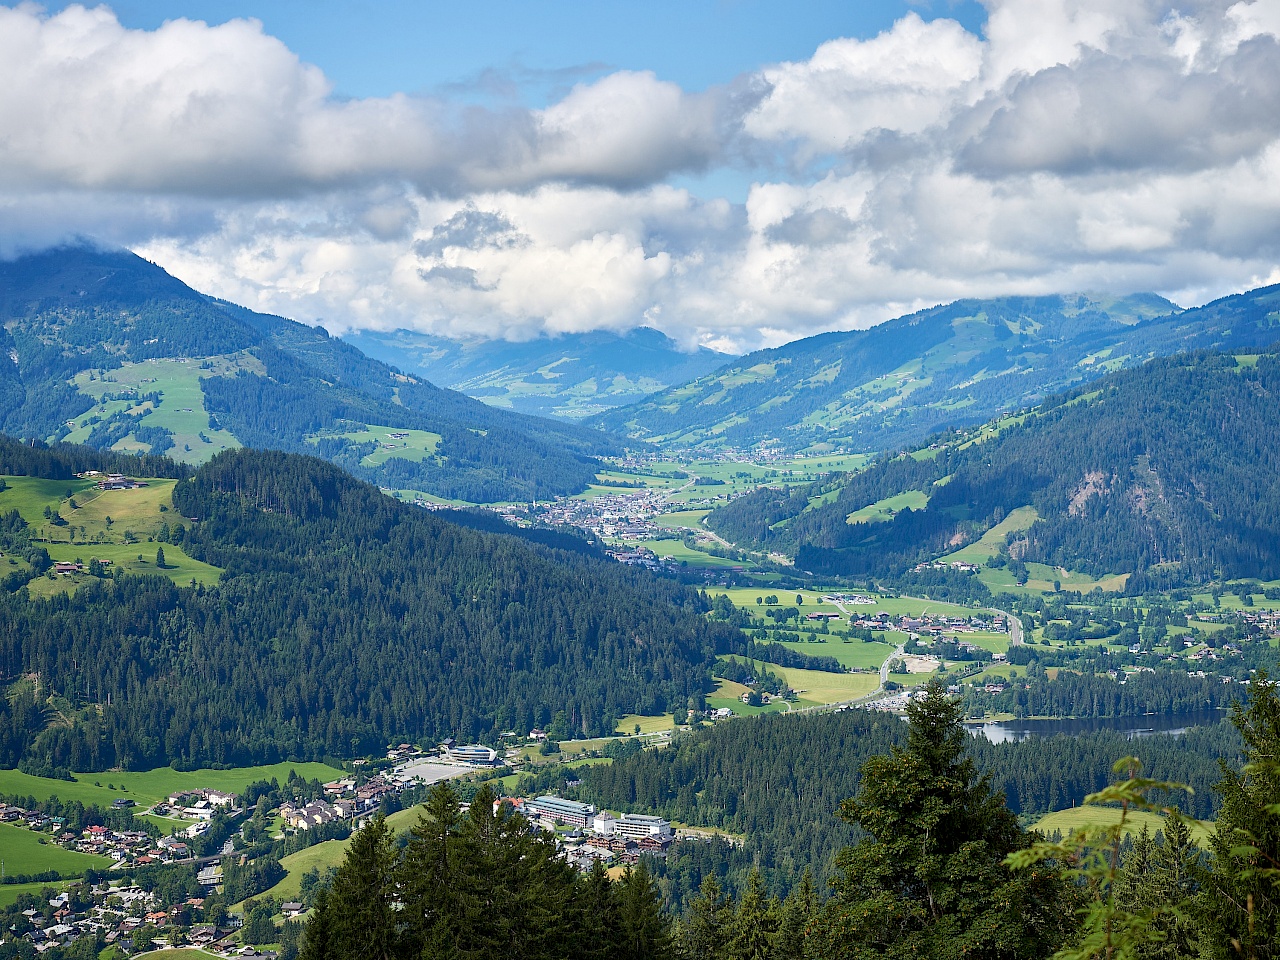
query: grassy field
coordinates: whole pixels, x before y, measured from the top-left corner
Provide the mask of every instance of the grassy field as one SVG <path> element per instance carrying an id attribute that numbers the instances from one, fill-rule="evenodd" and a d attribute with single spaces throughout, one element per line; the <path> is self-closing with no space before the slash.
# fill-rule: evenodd
<path id="1" fill-rule="evenodd" d="M 817 612 L 839 613 L 839 608 L 822 600 L 831 590 L 782 590 L 770 587 L 728 588 L 708 587 L 709 592 L 724 594 L 738 607 L 747 610 L 755 616 L 762 616 L 767 607 L 755 600 L 775 593 L 781 606 L 794 606 L 797 593 L 805 599 L 799 609 L 802 613 Z M 871 616 L 882 612 L 895 616 L 919 616 L 925 613 L 962 617 L 975 615 L 975 608 L 919 598 L 874 596 L 875 605 L 848 606 L 847 610 L 856 616 Z M 835 593 L 845 592 L 836 588 Z"/>
<path id="2" fill-rule="evenodd" d="M 1105 592 L 1122 592 L 1129 574 L 1122 574 L 1099 578 L 1037 563 L 1027 563 L 1028 577 L 1026 584 L 1020 586 L 1007 568 L 984 568 L 976 575 L 993 593 L 1006 592 L 1024 595 L 1033 595 L 1053 592 L 1056 581 L 1063 590 L 1078 591 L 1082 593 L 1089 593 L 1096 587 Z"/>
<path id="3" fill-rule="evenodd" d="M 34 832 L 25 828 L 0 823 L 0 858 L 3 862 L 5 873 L 9 875 L 24 874 L 38 874 L 45 871 L 56 870 L 66 876 L 82 875 L 86 869 L 103 869 L 113 862 L 108 858 L 66 850 L 58 846 L 46 835 Z"/>
<path id="4" fill-rule="evenodd" d="M 946 562 L 954 561 L 981 564 L 991 557 L 999 553 L 1000 547 L 1004 544 L 1009 533 L 1028 529 L 1038 518 L 1038 514 L 1033 507 L 1026 506 L 1015 509 L 1002 521 L 991 528 L 978 540 L 942 558 Z"/>
<path id="5" fill-rule="evenodd" d="M 664 731 L 670 731 L 674 725 L 674 715 L 669 713 L 657 716 L 628 715 L 621 718 L 616 728 L 616 733 L 629 735 L 635 733 L 635 727 L 639 726 L 640 735 L 652 734 Z"/>
<path id="6" fill-rule="evenodd" d="M 200 377 L 233 376 L 241 369 L 262 374 L 262 364 L 247 353 L 213 358 L 199 363 L 176 359 L 156 359 L 126 364 L 109 371 L 87 371 L 77 375 L 71 382 L 80 392 L 94 398 L 98 404 L 76 419 L 72 432 L 65 438 L 67 442 L 82 443 L 89 438 L 94 423 L 118 411 L 130 408 L 139 425 L 163 427 L 171 432 L 174 444 L 165 454 L 181 462 L 200 463 L 222 450 L 238 447 L 240 442 L 227 430 L 210 428 L 209 415 L 199 383 Z M 136 396 L 159 391 L 163 399 L 158 407 L 135 400 L 104 400 L 107 395 L 131 392 Z M 149 451 L 149 447 L 136 441 L 132 435 L 116 445 L 116 449 Z"/>
<path id="7" fill-rule="evenodd" d="M 34 883 L 14 884 L 0 884 L 0 908 L 9 907 L 23 894 L 39 895 L 43 890 L 50 889 L 60 890 L 67 886 L 67 882 L 38 882 Z"/>
<path id="8" fill-rule="evenodd" d="M 326 781 L 346 775 L 344 771 L 317 762 L 295 763 L 286 762 L 272 765 L 219 770 L 175 771 L 168 767 L 139 772 L 77 773 L 73 782 L 35 777 L 16 770 L 0 770 L 0 794 L 34 796 L 41 801 L 55 795 L 63 800 L 78 800 L 87 805 L 109 806 L 113 800 L 122 797 L 132 798 L 141 807 L 145 807 L 181 789 L 208 788 L 237 793 L 252 782 L 275 778 L 284 783 L 292 769 L 305 778 Z"/>
<path id="9" fill-rule="evenodd" d="M 191 558 L 177 545 L 150 542 L 166 524 L 173 526 L 184 521 L 172 507 L 172 494 L 176 480 L 149 479 L 146 486 L 131 490 L 99 491 L 92 480 L 52 481 L 23 477 L 5 477 L 6 489 L 0 492 L 0 511 L 15 509 L 30 523 L 33 536 L 42 540 L 52 559 L 62 561 L 110 560 L 113 569 L 132 574 L 161 574 L 182 585 L 194 580 L 207 585 L 217 583 L 222 570 Z M 35 579 L 28 588 L 33 596 L 46 596 L 74 589 L 91 579 L 86 573 Z M 66 523 L 58 526 L 43 517 L 47 507 Z M 162 570 L 156 566 L 156 549 L 164 548 L 166 564 Z"/>
<path id="10" fill-rule="evenodd" d="M 360 444 L 372 442 L 378 444 L 378 448 L 361 459 L 360 464 L 367 467 L 381 465 L 393 457 L 413 462 L 419 462 L 434 457 L 442 438 L 440 434 L 426 431 L 397 428 L 381 425 L 363 425 L 362 429 L 353 430 L 345 433 L 332 434 Z M 308 443 L 318 443 L 320 435 L 306 437 Z"/>
<path id="11" fill-rule="evenodd" d="M 703 530 L 701 520 L 711 511 L 704 509 L 694 510 L 679 511 L 661 515 L 655 518 L 656 525 L 661 528 L 674 529 Z"/>
<path id="12" fill-rule="evenodd" d="M 327 840 L 280 859 L 281 866 L 287 870 L 287 876 L 260 896 L 268 896 L 284 901 L 295 900 L 300 894 L 302 876 L 315 867 L 322 875 L 330 866 L 337 867 L 341 862 L 351 841 Z"/>
<path id="13" fill-rule="evenodd" d="M 1065 833 L 1073 829 L 1091 825 L 1109 825 L 1119 822 L 1121 812 L 1119 808 L 1093 806 L 1088 805 L 1055 812 L 1044 817 L 1035 824 L 1035 828 L 1047 835 L 1057 829 Z M 1126 819 L 1126 833 L 1139 833 L 1145 824 L 1153 835 L 1164 827 L 1164 817 L 1155 813 L 1133 810 Z M 1189 820 L 1187 821 L 1194 841 L 1203 845 L 1214 830 L 1212 822 Z"/>
<path id="14" fill-rule="evenodd" d="M 891 643 L 872 642 L 868 643 L 856 639 L 847 642 L 842 638 L 818 634 L 819 642 L 784 642 L 783 645 L 793 650 L 813 656 L 830 656 L 838 660 L 842 666 L 855 669 L 879 668 L 893 651 L 895 646 Z M 896 642 L 906 639 L 904 634 L 896 631 L 887 632 L 886 637 Z"/>
<path id="15" fill-rule="evenodd" d="M 681 540 L 648 540 L 637 544 L 650 550 L 660 558 L 669 558 L 692 567 L 707 567 L 711 568 L 722 567 L 750 567 L 754 565 L 748 560 L 738 561 L 711 555 L 689 547 Z"/>
<path id="16" fill-rule="evenodd" d="M 752 706 L 742 702 L 740 697 L 750 689 L 736 682 L 721 679 L 718 683 L 715 691 L 705 699 L 709 709 L 730 708 L 736 716 L 754 716 L 764 713 L 784 712 L 789 708 L 785 703 L 780 701 L 759 706 Z"/>
<path id="17" fill-rule="evenodd" d="M 879 685 L 879 676 L 875 674 L 840 674 L 784 667 L 768 664 L 769 671 L 781 677 L 798 695 L 803 702 L 800 706 L 830 704 L 860 698 L 873 692 Z M 740 660 L 744 658 L 731 657 Z"/>
<path id="18" fill-rule="evenodd" d="M 924 492 L 912 490 L 886 498 L 852 512 L 846 518 L 846 522 L 851 524 L 881 522 L 889 520 L 897 513 L 905 509 L 922 510 L 927 506 L 929 498 Z"/>

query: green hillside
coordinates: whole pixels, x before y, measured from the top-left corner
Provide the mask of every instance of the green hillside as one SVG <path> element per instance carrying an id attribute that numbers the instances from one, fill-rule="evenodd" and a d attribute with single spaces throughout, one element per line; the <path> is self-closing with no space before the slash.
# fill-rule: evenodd
<path id="1" fill-rule="evenodd" d="M 396 500 L 317 458 L 245 449 L 224 452 L 167 491 L 173 521 L 156 542 L 128 546 L 155 562 L 158 549 L 213 573 L 207 579 L 144 566 L 130 577 L 112 567 L 52 578 L 43 510 L 31 524 L 0 502 L 0 552 L 16 561 L 0 583 L 0 669 L 13 686 L 0 701 L 0 768 L 28 760 L 41 769 L 105 770 L 222 764 L 234 766 L 379 754 L 388 742 L 494 737 L 500 731 L 542 726 L 559 736 L 611 734 L 622 716 L 665 714 L 710 690 L 709 669 L 717 654 L 740 652 L 746 644 L 739 630 L 706 619 L 709 600 L 691 589 L 598 557 L 586 543 L 565 535 L 545 548 L 513 535 L 469 529 Z M 35 449 L 0 440 L 0 472 L 26 480 L 31 475 L 68 484 L 69 467 L 103 466 L 114 458 L 82 448 Z M 91 537 L 69 547 L 87 560 L 106 548 Z M 14 507 L 34 506 L 29 489 Z"/>
<path id="2" fill-rule="evenodd" d="M 13 363 L 0 364 L 0 430 L 25 438 L 83 443 L 102 450 L 167 454 L 182 462 L 202 463 L 220 451 L 243 445 L 319 454 L 372 482 L 473 502 L 556 496 L 581 491 L 593 480 L 599 455 L 619 452 L 616 444 L 598 432 L 497 410 L 453 391 L 439 389 L 419 376 L 403 374 L 317 329 L 205 297 L 134 254 L 71 247 L 0 263 L 0 349 Z M 397 455 L 388 448 L 387 432 L 435 436 L 435 445 L 419 443 Z"/>
<path id="3" fill-rule="evenodd" d="M 1271 344 L 1280 334 L 1280 288 L 1272 287 L 1218 301 L 1203 308 L 1179 312 L 1174 304 L 1150 293 L 1119 298 L 1079 295 L 960 301 L 926 310 L 861 331 L 824 334 L 745 356 L 711 374 L 596 419 L 605 428 L 674 449 L 694 448 L 779 449 L 786 451 L 886 451 L 913 445 L 939 430 L 984 422 L 1001 413 L 1023 408 L 1052 393 L 1158 356 L 1199 348 L 1230 349 Z"/>
<path id="4" fill-rule="evenodd" d="M 728 540 L 789 553 L 803 569 L 863 576 L 896 576 L 941 557 L 945 564 L 968 562 L 1007 572 L 1011 584 L 1038 563 L 1047 566 L 1046 579 L 1069 582 L 1068 570 L 1099 578 L 1123 574 L 1165 583 L 1201 582 L 1218 577 L 1280 577 L 1280 353 L 1235 356 L 1209 352 L 1156 360 L 1053 398 L 1028 413 L 941 438 L 909 454 L 883 458 L 867 470 L 792 489 L 761 489 L 711 513 L 706 522 Z"/>

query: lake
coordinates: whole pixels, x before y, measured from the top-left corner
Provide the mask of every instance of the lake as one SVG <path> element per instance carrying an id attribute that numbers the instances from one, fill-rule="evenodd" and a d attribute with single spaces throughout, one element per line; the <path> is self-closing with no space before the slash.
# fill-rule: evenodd
<path id="1" fill-rule="evenodd" d="M 971 734 L 984 736 L 993 743 L 1017 742 L 1033 737 L 1060 734 L 1079 735 L 1099 730 L 1113 730 L 1124 734 L 1131 738 L 1159 734 L 1179 735 L 1190 727 L 1210 725 L 1228 717 L 1229 711 L 1201 710 L 1177 713 L 1116 718 L 1015 720 L 987 723 L 966 723 L 966 728 Z"/>

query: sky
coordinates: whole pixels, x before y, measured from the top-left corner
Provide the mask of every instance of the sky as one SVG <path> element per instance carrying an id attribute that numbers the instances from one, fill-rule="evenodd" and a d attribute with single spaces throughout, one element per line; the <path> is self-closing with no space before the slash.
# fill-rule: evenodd
<path id="1" fill-rule="evenodd" d="M 1155 290 L 1186 306 L 1280 279 L 1280 0 L 1015 0 L 782 4 L 733 0 L 669 2 L 407 2 L 124 0 L 112 6 L 0 5 L 0 256 L 80 239 L 132 248 L 204 292 L 337 331 L 408 328 L 449 336 L 523 339 L 562 332 L 656 326 L 684 345 L 743 351 L 835 329 L 855 329 L 958 297 Z"/>

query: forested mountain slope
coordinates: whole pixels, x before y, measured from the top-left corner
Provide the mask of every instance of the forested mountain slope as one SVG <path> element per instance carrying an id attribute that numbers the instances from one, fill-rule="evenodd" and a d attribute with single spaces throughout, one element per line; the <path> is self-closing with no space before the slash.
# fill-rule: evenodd
<path id="1" fill-rule="evenodd" d="M 795 490 L 762 490 L 736 500 L 710 516 L 711 527 L 729 539 L 793 553 L 803 568 L 860 575 L 895 575 L 969 544 L 1019 508 L 1031 507 L 1039 518 L 1027 528 L 1010 530 L 1000 553 L 1007 559 L 1041 562 L 1093 574 L 1158 572 L 1170 580 L 1201 581 L 1216 577 L 1280 577 L 1280 353 L 1240 355 L 1205 352 L 1155 360 L 1052 399 L 1025 415 L 1008 418 L 987 428 L 949 437 L 915 452 L 882 459 L 866 471 Z M 868 515 L 864 508 L 886 501 L 898 507 Z"/>
<path id="2" fill-rule="evenodd" d="M 344 338 L 368 354 L 443 386 L 450 387 L 492 405 L 525 413 L 579 420 L 639 400 L 658 391 L 705 375 L 729 362 L 733 357 L 704 348 L 689 352 L 681 351 L 675 342 L 655 329 L 639 328 L 621 334 L 602 330 L 515 342 L 500 340 L 457 341 L 401 329 L 393 332 L 359 331 Z"/>
<path id="3" fill-rule="evenodd" d="M 679 904 L 697 890 L 704 876 L 714 873 L 740 891 L 753 864 L 764 868 L 771 891 L 782 895 L 810 869 L 821 886 L 831 874 L 832 858 L 841 847 L 857 840 L 859 832 L 836 818 L 840 801 L 857 793 L 863 762 L 905 744 L 907 729 L 898 717 L 860 709 L 839 713 L 765 717 L 711 727 L 681 738 L 674 747 L 647 751 L 609 765 L 587 768 L 574 795 L 611 809 L 657 812 L 681 823 L 721 829 L 747 838 L 741 848 L 684 844 L 665 866 L 670 898 Z M 1120 732 L 1098 731 L 1076 737 L 1064 735 L 996 745 L 976 736 L 967 745 L 979 768 L 990 776 L 1014 812 L 1035 815 L 1076 805 L 1108 783 L 1112 763 L 1134 751 L 1133 742 Z M 1218 800 L 1210 789 L 1220 778 L 1219 758 L 1236 767 L 1244 744 L 1226 721 L 1207 727 L 1194 728 L 1182 736 L 1153 736 L 1141 740 L 1145 774 L 1193 785 L 1195 792 L 1170 799 L 1192 817 L 1213 818 Z"/>
<path id="4" fill-rule="evenodd" d="M 1150 293 L 1115 299 L 1076 295 L 960 301 L 918 312 L 863 331 L 825 334 L 748 355 L 707 376 L 599 417 L 596 423 L 622 434 L 653 441 L 671 448 L 775 446 L 787 450 L 887 451 L 913 445 L 939 429 L 983 422 L 1000 413 L 1023 408 L 1052 393 L 1151 358 L 1185 350 L 1267 345 L 1280 338 L 1280 287 L 1268 287 L 1181 312 L 1170 302 Z"/>
<path id="5" fill-rule="evenodd" d="M 618 450 L 613 440 L 595 431 L 497 410 L 373 360 L 322 330 L 207 298 L 135 255 L 74 246 L 0 263 L 0 350 L 12 362 L 0 364 L 0 429 L 18 436 L 82 442 L 104 449 L 166 453 L 193 464 L 239 444 L 321 454 L 374 483 L 474 501 L 553 495 L 581 490 L 595 475 L 594 456 Z"/>
<path id="6" fill-rule="evenodd" d="M 24 762 L 83 770 L 180 764 L 243 763 L 367 755 L 394 741 L 486 737 L 503 730 L 552 725 L 578 734 L 609 734 L 623 714 L 660 712 L 702 697 L 715 653 L 742 649 L 741 633 L 705 618 L 706 600 L 688 588 L 615 563 L 462 527 L 384 495 L 322 460 L 282 453 L 239 450 L 222 453 L 174 488 L 173 503 L 181 517 L 165 541 L 224 572 L 216 587 L 181 587 L 162 577 L 104 578 L 50 600 L 30 600 L 26 587 L 0 596 L 0 672 L 9 683 L 34 676 L 43 712 L 16 712 L 0 697 L 0 766 Z M 34 451 L 47 473 L 66 468 L 62 451 Z M 14 513 L 4 527 L 13 541 L 26 529 Z"/>

